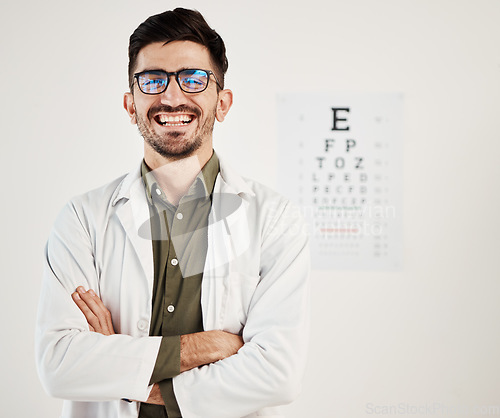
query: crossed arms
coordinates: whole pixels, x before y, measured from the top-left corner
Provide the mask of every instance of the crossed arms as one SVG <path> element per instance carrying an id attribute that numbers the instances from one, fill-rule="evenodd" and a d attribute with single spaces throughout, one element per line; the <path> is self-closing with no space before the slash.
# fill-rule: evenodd
<path id="1" fill-rule="evenodd" d="M 243 345 L 243 340 L 240 336 L 223 331 L 217 330 L 213 330 L 189 334 L 180 336 L 181 345 L 180 358 L 180 371 L 182 372 L 226 358 L 236 353 Z M 75 292 L 71 295 L 74 301 L 86 318 L 90 331 L 99 333 L 103 335 L 114 335 L 115 333 L 110 312 L 105 306 L 93 289 L 86 290 L 80 285 Z M 146 402 L 152 404 L 165 405 L 161 395 L 158 383 L 155 383 Z"/>
<path id="2" fill-rule="evenodd" d="M 150 307 L 144 302 L 150 298 L 148 282 L 136 280 L 144 277 L 144 269 L 138 257 L 121 225 L 117 225 L 113 214 L 121 208 L 111 208 L 112 213 L 98 213 L 91 205 L 104 199 L 100 194 L 70 203 L 61 214 L 49 239 L 46 251 L 44 279 L 40 299 L 36 340 L 37 365 L 42 383 L 50 395 L 65 399 L 90 402 L 115 401 L 125 398 L 151 402 L 149 384 L 162 338 L 149 336 L 138 327 L 150 312 Z M 262 196 L 259 205 L 259 217 L 252 215 L 253 226 L 250 230 L 248 260 L 252 260 L 248 266 L 235 271 L 237 276 L 214 278 L 207 282 L 214 286 L 214 293 L 204 293 L 215 298 L 230 285 L 223 321 L 216 313 L 217 299 L 207 305 L 207 332 L 182 337 L 181 358 L 183 372 L 173 378 L 175 395 L 184 417 L 230 417 L 243 416 L 266 407 L 288 403 L 297 396 L 306 359 L 308 322 L 308 285 L 309 259 L 306 234 L 290 227 L 297 219 L 284 203 Z M 103 310 L 96 310 L 99 328 L 92 315 L 84 316 L 70 296 L 80 286 L 95 290 L 114 318 L 114 329 Z M 241 321 L 241 338 L 220 330 L 237 332 Z M 89 324 L 95 331 L 89 332 Z"/>

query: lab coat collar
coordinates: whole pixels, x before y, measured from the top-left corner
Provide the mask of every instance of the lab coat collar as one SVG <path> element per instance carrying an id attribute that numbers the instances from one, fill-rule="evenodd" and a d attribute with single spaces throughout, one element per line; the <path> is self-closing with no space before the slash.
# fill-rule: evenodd
<path id="1" fill-rule="evenodd" d="M 221 192 L 226 193 L 231 193 L 236 194 L 242 197 L 254 197 L 255 194 L 245 181 L 226 161 L 224 157 L 217 153 L 220 165 L 221 188 Z M 112 205 L 114 206 L 122 199 L 130 199 L 133 186 L 138 181 L 142 182 L 141 175 L 141 167 L 140 165 L 128 174 L 122 181 L 114 193 L 112 200 Z"/>
<path id="2" fill-rule="evenodd" d="M 218 153 L 219 160 L 220 164 L 220 175 L 223 181 L 225 190 L 221 190 L 222 192 L 227 193 L 232 193 L 240 195 L 242 197 L 255 197 L 255 193 L 253 191 L 248 185 L 244 179 L 226 162 L 225 158 Z"/>

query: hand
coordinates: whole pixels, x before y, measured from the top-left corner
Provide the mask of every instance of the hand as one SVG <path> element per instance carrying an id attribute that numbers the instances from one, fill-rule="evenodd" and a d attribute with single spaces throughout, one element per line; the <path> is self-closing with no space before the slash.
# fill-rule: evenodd
<path id="1" fill-rule="evenodd" d="M 111 314 L 97 295 L 91 288 L 86 292 L 83 286 L 78 286 L 77 291 L 72 294 L 72 298 L 84 315 L 89 325 L 91 331 L 100 333 L 104 335 L 113 335 L 115 332 L 113 327 Z"/>
<path id="2" fill-rule="evenodd" d="M 115 334 L 112 322 L 111 314 L 94 291 L 90 288 L 88 292 L 81 286 L 71 295 L 74 301 L 85 316 L 91 331 L 100 333 L 104 335 L 111 335 Z M 159 385 L 155 382 L 146 403 L 160 405 L 165 405 L 161 394 Z"/>
<path id="3" fill-rule="evenodd" d="M 159 384 L 155 383 L 146 402 L 143 403 L 145 403 L 159 405 L 165 405 L 161 394 Z"/>

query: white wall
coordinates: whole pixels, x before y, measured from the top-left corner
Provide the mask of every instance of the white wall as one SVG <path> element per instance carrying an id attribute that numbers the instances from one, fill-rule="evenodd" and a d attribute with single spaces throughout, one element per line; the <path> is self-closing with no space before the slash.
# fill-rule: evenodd
<path id="1" fill-rule="evenodd" d="M 2 175 L 2 290 L 0 296 L 2 335 L 0 344 L 2 417 L 53 417 L 59 414 L 60 401 L 48 398 L 41 387 L 35 371 L 33 348 L 34 322 L 40 284 L 43 247 L 57 212 L 70 197 L 100 185 L 127 171 L 139 161 L 142 149 L 139 136 L 122 109 L 122 95 L 127 87 L 126 69 L 128 37 L 135 27 L 151 14 L 178 6 L 198 8 L 225 39 L 230 63 L 227 84 L 235 93 L 235 103 L 228 120 L 216 128 L 215 148 L 235 162 L 242 173 L 275 187 L 276 141 L 275 102 L 277 92 L 322 90 L 308 74 L 316 66 L 330 70 L 331 91 L 398 92 L 405 93 L 404 184 L 404 269 L 398 272 L 313 272 L 313 321 L 310 359 L 302 396 L 287 410 L 289 417 L 363 417 L 375 414 L 384 405 L 408 404 L 422 408 L 438 403 L 449 409 L 435 411 L 426 408 L 411 416 L 456 416 L 451 408 L 499 406 L 488 415 L 500 415 L 500 282 L 499 241 L 500 117 L 500 2 L 493 0 L 343 0 L 295 2 L 281 0 L 227 1 L 42 1 L 2 2 L 0 7 L 1 71 Z"/>

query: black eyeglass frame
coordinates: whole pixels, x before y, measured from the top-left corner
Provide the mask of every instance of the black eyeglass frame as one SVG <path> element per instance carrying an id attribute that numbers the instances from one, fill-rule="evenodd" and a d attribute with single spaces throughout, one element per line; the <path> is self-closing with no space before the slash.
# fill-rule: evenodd
<path id="1" fill-rule="evenodd" d="M 151 95 L 156 95 L 165 92 L 168 87 L 170 80 L 170 76 L 175 76 L 175 79 L 179 87 L 183 92 L 191 94 L 201 93 L 207 89 L 210 81 L 210 75 L 213 75 L 217 86 L 222 90 L 222 87 L 213 71 L 195 68 L 185 68 L 176 72 L 167 72 L 163 70 L 147 70 L 140 72 L 134 74 L 134 78 L 140 91 L 144 94 Z M 185 71 L 202 71 L 208 74 L 206 86 L 202 90 L 194 91 L 187 91 L 183 89 L 179 80 L 179 74 Z M 163 90 L 153 93 L 144 92 L 142 89 L 138 79 L 141 75 L 152 72 L 157 73 L 163 73 L 166 80 L 166 83 Z"/>

